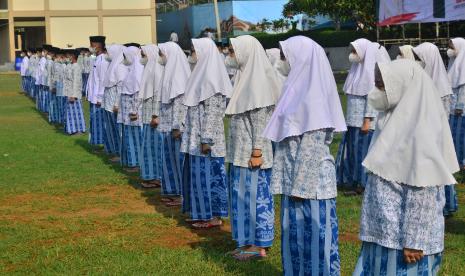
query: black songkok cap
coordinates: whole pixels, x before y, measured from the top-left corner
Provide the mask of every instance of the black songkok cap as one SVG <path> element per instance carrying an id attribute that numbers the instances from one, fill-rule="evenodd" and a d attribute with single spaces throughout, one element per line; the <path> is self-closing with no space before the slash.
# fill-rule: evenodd
<path id="1" fill-rule="evenodd" d="M 100 43 L 105 44 L 106 37 L 104 36 L 90 36 L 89 39 L 91 43 Z"/>
<path id="2" fill-rule="evenodd" d="M 134 42 L 130 43 L 124 44 L 125 47 L 132 47 L 130 46 L 140 48 L 140 44 L 136 43 L 132 43 Z"/>

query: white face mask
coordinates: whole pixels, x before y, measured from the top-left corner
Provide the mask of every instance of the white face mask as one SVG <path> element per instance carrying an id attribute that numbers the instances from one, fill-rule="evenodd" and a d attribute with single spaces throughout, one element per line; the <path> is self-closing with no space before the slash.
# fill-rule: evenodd
<path id="1" fill-rule="evenodd" d="M 148 58 L 147 57 L 143 57 L 140 59 L 140 63 L 145 66 L 148 62 Z"/>
<path id="2" fill-rule="evenodd" d="M 456 50 L 452 49 L 448 49 L 447 51 L 447 55 L 449 58 L 453 58 L 456 57 L 457 53 L 456 55 Z"/>
<path id="3" fill-rule="evenodd" d="M 50 60 L 52 59 L 51 55 L 47 55 L 46 57 L 49 61 Z"/>
<path id="4" fill-rule="evenodd" d="M 72 61 L 71 60 L 70 58 L 65 58 L 65 63 L 68 64 Z"/>
<path id="5" fill-rule="evenodd" d="M 197 62 L 197 57 L 190 55 L 189 54 L 188 61 L 190 64 L 196 64 Z"/>
<path id="6" fill-rule="evenodd" d="M 164 66 L 168 63 L 167 62 L 166 56 L 160 56 L 158 60 L 158 63 L 163 66 Z"/>
<path id="7" fill-rule="evenodd" d="M 91 54 L 96 54 L 97 51 L 95 47 L 89 47 L 89 50 Z"/>
<path id="8" fill-rule="evenodd" d="M 21 57 L 25 57 L 25 54 L 23 53 L 20 54 Z"/>
<path id="9" fill-rule="evenodd" d="M 229 56 L 227 57 L 226 57 L 225 61 L 225 65 L 228 67 L 235 69 L 239 69 L 239 65 L 237 59 L 234 57 Z"/>
<path id="10" fill-rule="evenodd" d="M 289 75 L 291 68 L 289 62 L 286 60 L 279 59 L 277 63 L 277 69 L 282 75 L 287 76 Z"/>
<path id="11" fill-rule="evenodd" d="M 352 63 L 360 63 L 361 61 L 361 59 L 358 54 L 354 53 L 350 53 L 349 57 L 349 61 Z"/>
<path id="12" fill-rule="evenodd" d="M 107 62 L 111 62 L 112 61 L 111 57 L 107 54 L 105 54 L 105 59 Z"/>
<path id="13" fill-rule="evenodd" d="M 28 51 L 27 56 L 31 57 L 32 55 L 33 54 L 29 52 Z"/>
<path id="14" fill-rule="evenodd" d="M 368 102 L 372 107 L 378 111 L 385 111 L 389 109 L 389 104 L 386 92 L 379 89 L 380 88 L 374 87 L 372 91 L 368 93 Z"/>
<path id="15" fill-rule="evenodd" d="M 126 67 L 127 66 L 133 65 L 131 64 L 133 63 L 126 58 L 123 59 L 123 63 Z"/>
<path id="16" fill-rule="evenodd" d="M 227 49 L 223 49 L 223 51 L 222 51 L 224 55 L 228 55 L 229 54 L 229 50 Z"/>
<path id="17" fill-rule="evenodd" d="M 417 61 L 419 60 L 416 61 L 418 65 L 419 65 L 424 69 L 426 66 L 425 62 L 421 61 Z"/>

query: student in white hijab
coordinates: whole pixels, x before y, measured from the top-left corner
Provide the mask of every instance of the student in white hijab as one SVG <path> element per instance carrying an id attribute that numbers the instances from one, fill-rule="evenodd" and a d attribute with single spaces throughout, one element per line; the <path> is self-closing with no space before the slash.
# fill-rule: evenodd
<path id="1" fill-rule="evenodd" d="M 141 151 L 140 165 L 141 171 L 140 175 L 142 181 L 141 186 L 145 188 L 157 188 L 161 187 L 162 173 L 162 143 L 163 136 L 158 130 L 156 124 L 151 124 L 153 120 L 159 117 L 160 107 L 160 98 L 161 84 L 164 67 L 158 63 L 159 53 L 159 49 L 156 45 L 150 44 L 141 47 L 142 49 L 140 63 L 145 66 L 141 81 L 141 88 L 138 96 L 142 105 L 142 119 L 143 129 Z"/>
<path id="2" fill-rule="evenodd" d="M 122 88 L 120 98 L 119 110 L 117 120 L 121 127 L 122 138 L 120 151 L 121 165 L 129 172 L 136 172 L 138 171 L 141 140 L 141 131 L 142 123 L 139 93 L 141 86 L 141 80 L 144 67 L 140 62 L 141 54 L 140 45 L 136 43 L 128 43 L 123 50 L 123 63 L 128 69 L 127 75 L 122 84 Z"/>
<path id="3" fill-rule="evenodd" d="M 183 203 L 180 197 L 182 189 L 182 168 L 184 160 L 184 155 L 180 152 L 182 132 L 184 131 L 184 122 L 186 115 L 187 107 L 183 104 L 187 81 L 191 73 L 186 56 L 177 43 L 171 42 L 167 42 L 159 45 L 159 57 L 158 61 L 164 68 L 164 74 L 161 87 L 161 105 L 160 116 L 155 121 L 159 121 L 158 130 L 163 134 L 163 162 L 162 195 L 166 197 L 163 200 L 167 206 L 178 206 Z"/>
<path id="4" fill-rule="evenodd" d="M 362 193 L 366 180 L 366 174 L 361 164 L 367 153 L 373 133 L 377 112 L 367 104 L 367 96 L 374 86 L 374 77 L 373 73 L 376 62 L 386 62 L 390 61 L 389 55 L 384 47 L 377 43 L 362 38 L 358 39 L 351 43 L 351 52 L 349 56 L 352 65 L 344 85 L 343 89 L 347 97 L 346 122 L 349 129 L 344 135 L 338 151 L 336 162 L 338 186 L 339 185 L 350 190 L 347 194 Z"/>
<path id="5" fill-rule="evenodd" d="M 288 68 L 286 68 L 285 63 L 281 58 L 281 50 L 277 48 L 266 49 L 266 53 L 271 63 L 273 68 L 276 70 L 278 78 L 280 79 L 280 81 L 284 83 L 284 82 L 286 78 L 286 71 L 288 71 Z"/>
<path id="6" fill-rule="evenodd" d="M 447 54 L 449 58 L 449 62 L 448 75 L 452 85 L 453 95 L 451 105 L 451 109 L 450 124 L 455 146 L 457 157 L 459 162 L 462 167 L 464 166 L 465 142 L 465 121 L 464 114 L 465 104 L 465 39 L 461 38 L 455 38 L 450 40 Z M 458 210 L 457 192 L 454 185 L 445 186 L 446 200 L 446 204 L 444 209 L 444 213 L 446 216 L 450 215 Z"/>
<path id="7" fill-rule="evenodd" d="M 280 43 L 286 60 L 289 64 L 290 70 L 280 99 L 263 135 L 277 144 L 274 158 L 271 185 L 273 194 L 281 195 L 281 222 L 282 262 L 285 275 L 340 275 L 340 260 L 338 250 L 338 226 L 336 214 L 336 203 L 337 187 L 334 161 L 329 148 L 333 138 L 333 133 L 347 131 L 335 80 L 328 60 L 323 48 L 312 40 L 302 36 L 296 36 Z"/>
<path id="8" fill-rule="evenodd" d="M 425 42 L 414 48 L 413 51 L 416 59 L 420 60 L 424 69 L 433 80 L 437 88 L 438 94 L 441 98 L 443 102 L 444 108 L 447 114 L 450 114 L 452 89 L 450 84 L 445 66 L 439 51 L 438 47 L 431 43 Z"/>
<path id="9" fill-rule="evenodd" d="M 113 162 L 119 162 L 119 160 L 121 137 L 117 121 L 117 117 L 119 101 L 122 93 L 122 85 L 128 73 L 128 67 L 123 64 L 123 53 L 124 45 L 112 44 L 107 47 L 107 53 L 105 54 L 105 58 L 109 65 L 104 77 L 103 85 L 105 86 L 101 107 L 104 111 L 103 117 L 104 131 L 103 139 L 104 141 L 104 148 L 107 154 L 111 156 L 110 160 Z"/>
<path id="10" fill-rule="evenodd" d="M 229 164 L 228 179 L 231 198 L 230 202 L 232 235 L 237 244 L 237 249 L 232 252 L 233 257 L 243 261 L 260 257 L 266 257 L 266 248 L 271 247 L 274 239 L 274 208 L 273 197 L 270 190 L 270 182 L 272 162 L 273 158 L 271 141 L 262 137 L 262 133 L 271 116 L 282 89 L 282 85 L 263 48 L 257 39 L 249 35 L 245 35 L 235 38 L 231 38 L 232 52 L 241 73 L 236 80 L 232 96 L 225 113 L 230 119 L 227 141 L 226 160 Z"/>
<path id="11" fill-rule="evenodd" d="M 419 65 L 409 60 L 398 60 L 391 63 L 380 63 L 376 73 L 376 87 L 369 95 L 369 103 L 380 112 L 369 153 L 362 164 L 369 173 L 364 195 L 361 218 L 360 237 L 363 243 L 360 256 L 353 275 L 379 275 L 387 272 L 388 275 L 437 275 L 444 250 L 444 185 L 456 183 L 453 175 L 459 168 L 449 127 L 448 118 L 434 83 L 428 75 Z M 375 260 L 385 260 L 380 263 Z"/>
<path id="12" fill-rule="evenodd" d="M 397 59 L 408 59 L 414 61 L 415 61 L 415 58 L 413 52 L 413 46 L 409 45 L 399 46 L 399 54 L 397 57 Z"/>
<path id="13" fill-rule="evenodd" d="M 225 149 L 225 138 L 223 118 L 226 105 L 226 99 L 230 97 L 232 89 L 222 58 L 214 42 L 208 38 L 191 39 L 197 56 L 197 63 L 186 85 L 184 99 L 184 104 L 188 107 L 181 147 L 181 152 L 186 154 L 184 170 L 183 209 L 191 215 L 189 221 L 194 222 L 193 227 L 206 229 L 223 225 L 220 217 L 228 217 L 228 194 L 224 158 L 226 154 Z"/>

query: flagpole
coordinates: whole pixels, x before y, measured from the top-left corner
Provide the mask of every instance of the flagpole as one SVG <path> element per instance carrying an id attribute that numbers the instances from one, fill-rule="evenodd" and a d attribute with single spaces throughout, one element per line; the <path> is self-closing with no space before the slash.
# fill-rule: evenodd
<path id="1" fill-rule="evenodd" d="M 221 30 L 220 20 L 219 13 L 218 4 L 217 0 L 213 0 L 215 15 L 216 19 L 217 37 L 217 38 L 219 42 L 222 41 L 222 37 Z"/>

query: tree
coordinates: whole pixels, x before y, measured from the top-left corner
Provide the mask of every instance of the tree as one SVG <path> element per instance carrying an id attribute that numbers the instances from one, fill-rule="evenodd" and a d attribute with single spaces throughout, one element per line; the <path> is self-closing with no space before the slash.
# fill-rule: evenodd
<path id="1" fill-rule="evenodd" d="M 267 19 L 265 18 L 264 17 L 259 25 L 261 26 L 262 30 L 262 31 L 266 31 L 271 25 L 272 27 L 272 22 L 271 22 Z"/>
<path id="2" fill-rule="evenodd" d="M 295 15 L 295 14 L 304 13 L 310 16 L 323 15 L 329 16 L 336 24 L 336 29 L 340 29 L 341 22 L 349 20 L 356 20 L 362 22 L 367 26 L 371 25 L 374 26 L 376 19 L 375 1 L 357 0 L 289 0 L 289 2 L 284 5 L 283 14 L 284 16 L 289 18 Z"/>

